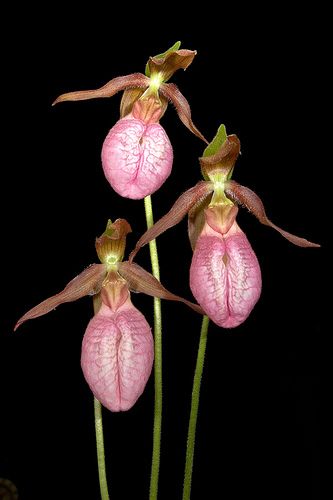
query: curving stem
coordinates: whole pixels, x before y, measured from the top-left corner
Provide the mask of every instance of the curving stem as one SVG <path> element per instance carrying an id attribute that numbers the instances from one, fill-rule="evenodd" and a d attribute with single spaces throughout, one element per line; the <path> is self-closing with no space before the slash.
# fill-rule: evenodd
<path id="1" fill-rule="evenodd" d="M 153 447 L 150 485 L 149 500 L 157 500 L 160 462 L 161 435 L 162 413 L 162 330 L 161 301 L 159 298 L 154 298 L 154 344 L 155 356 L 154 367 L 155 389 L 154 415 L 153 438 Z M 156 239 L 149 242 L 150 255 L 153 275 L 156 279 L 160 280 L 159 266 Z M 151 196 L 144 197 L 144 202 L 147 226 L 148 229 L 154 225 Z"/>
<path id="2" fill-rule="evenodd" d="M 101 496 L 101 500 L 109 500 L 108 488 L 107 483 L 105 465 L 104 440 L 103 434 L 102 411 L 102 406 L 100 402 L 94 397 L 94 406 L 95 424 L 96 440 L 97 454 L 98 464 L 99 480 Z"/>
<path id="3" fill-rule="evenodd" d="M 205 355 L 207 340 L 207 335 L 209 323 L 209 319 L 207 316 L 203 316 L 200 338 L 196 365 L 192 391 L 191 406 L 188 432 L 186 453 L 185 470 L 182 500 L 190 500 L 191 490 L 191 486 L 193 467 L 194 454 L 196 429 L 199 403 L 201 382 L 204 364 Z"/>

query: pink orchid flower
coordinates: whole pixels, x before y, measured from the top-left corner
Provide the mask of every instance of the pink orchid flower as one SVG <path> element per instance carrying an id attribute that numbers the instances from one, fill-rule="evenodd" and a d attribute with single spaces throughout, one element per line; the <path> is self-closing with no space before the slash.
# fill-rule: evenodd
<path id="1" fill-rule="evenodd" d="M 87 295 L 94 296 L 95 315 L 88 324 L 82 343 L 81 364 L 84 376 L 95 397 L 108 409 L 115 412 L 128 410 L 133 406 L 144 390 L 152 369 L 154 354 L 153 338 L 150 327 L 142 313 L 132 304 L 129 290 L 145 293 L 152 296 L 177 301 L 181 301 L 199 313 L 203 312 L 199 306 L 169 292 L 152 275 L 136 264 L 122 261 L 125 248 L 126 236 L 132 229 L 124 219 L 118 219 L 113 223 L 109 221 L 105 232 L 96 241 L 96 249 L 102 264 L 93 264 L 70 282 L 63 291 L 45 300 L 22 316 L 16 324 L 15 329 L 27 320 L 39 317 L 53 310 L 60 304 L 73 301 Z"/>
<path id="2" fill-rule="evenodd" d="M 124 411 L 130 409 L 141 395 L 149 378 L 152 368 L 154 356 L 154 344 L 151 329 L 144 316 L 132 303 L 126 280 L 110 272 L 101 293 L 102 304 L 95 316 L 90 321 L 82 341 L 81 366 L 86 380 L 95 397 L 107 408 L 112 411 Z"/>
<path id="3" fill-rule="evenodd" d="M 177 42 L 174 46 L 164 53 L 154 57 L 150 57 L 146 67 L 145 75 L 140 73 L 115 78 L 99 89 L 95 90 L 72 92 L 61 95 L 55 100 L 54 104 L 63 101 L 73 101 L 112 96 L 119 91 L 124 91 L 120 109 L 121 118 L 108 133 L 102 148 L 102 164 L 105 175 L 113 189 L 122 196 L 133 199 L 141 199 L 155 192 L 165 181 L 171 173 L 173 158 L 173 150 L 167 134 L 159 122 L 166 110 L 169 100 L 173 103 L 181 120 L 188 129 L 207 143 L 205 138 L 192 122 L 190 106 L 185 98 L 174 84 L 166 83 L 179 68 L 185 69 L 190 65 L 196 55 L 195 51 L 179 49 L 181 42 Z"/>
<path id="4" fill-rule="evenodd" d="M 180 196 L 169 212 L 144 233 L 137 243 L 130 257 L 130 263 L 140 248 L 179 222 L 188 212 L 189 218 L 188 230 L 192 248 L 194 252 L 190 269 L 190 287 L 195 298 L 210 319 L 220 327 L 229 328 L 236 327 L 245 321 L 260 297 L 262 284 L 260 267 L 256 256 L 246 236 L 235 221 L 238 210 L 237 204 L 247 207 L 263 224 L 273 228 L 295 245 L 303 247 L 319 247 L 319 245 L 291 234 L 278 227 L 269 220 L 260 199 L 253 191 L 231 180 L 233 169 L 240 150 L 240 142 L 236 135 L 226 135 L 225 127 L 221 126 L 216 136 L 206 149 L 200 161 L 203 174 L 206 180 L 200 182 Z"/>

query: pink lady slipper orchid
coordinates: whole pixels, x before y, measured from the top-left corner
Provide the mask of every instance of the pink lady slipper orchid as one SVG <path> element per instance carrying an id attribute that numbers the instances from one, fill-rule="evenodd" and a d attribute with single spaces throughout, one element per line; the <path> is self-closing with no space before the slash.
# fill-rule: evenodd
<path id="1" fill-rule="evenodd" d="M 93 295 L 96 313 L 87 326 L 82 345 L 81 364 L 84 376 L 95 397 L 107 408 L 112 411 L 125 411 L 132 407 L 143 392 L 151 372 L 154 356 L 154 349 L 151 329 L 144 316 L 131 302 L 130 290 L 141 292 L 156 297 L 183 302 L 201 314 L 201 307 L 167 291 L 153 276 L 138 265 L 122 261 L 125 249 L 126 235 L 132 230 L 126 220 L 118 219 L 113 223 L 109 221 L 105 232 L 96 241 L 96 249 L 102 264 L 93 264 L 70 282 L 63 291 L 45 300 L 22 316 L 17 323 L 15 329 L 26 321 L 46 314 L 62 303 L 76 300 L 86 295 Z"/>
<path id="2" fill-rule="evenodd" d="M 171 172 L 173 159 L 173 151 L 168 136 L 159 122 L 167 107 L 168 101 L 173 103 L 181 120 L 187 128 L 197 136 L 207 142 L 201 133 L 192 122 L 190 107 L 187 101 L 174 84 L 165 83 L 179 68 L 186 69 L 191 63 L 197 52 L 188 50 L 179 50 L 180 42 L 178 42 L 165 53 L 150 58 L 146 66 L 145 74 L 137 73 L 126 76 L 115 78 L 101 88 L 96 90 L 72 92 L 61 95 L 54 102 L 83 100 L 101 97 L 110 97 L 119 91 L 124 91 L 120 107 L 121 118 L 109 132 L 102 147 L 102 164 L 105 175 L 114 190 L 121 196 L 133 199 L 141 199 L 159 189 Z"/>
<path id="3" fill-rule="evenodd" d="M 226 135 L 225 127 L 222 125 L 213 141 L 209 144 L 200 160 L 202 171 L 206 181 L 201 181 L 195 186 L 181 195 L 169 212 L 141 237 L 130 257 L 131 262 L 140 248 L 169 228 L 175 225 L 188 213 L 189 217 L 188 231 L 193 251 L 193 257 L 190 269 L 190 287 L 195 298 L 210 319 L 219 326 L 226 328 L 236 327 L 246 320 L 259 298 L 261 291 L 261 272 L 257 258 L 246 236 L 237 224 L 236 219 L 239 204 L 249 209 L 262 223 L 275 229 L 293 244 L 303 247 L 319 247 L 320 245 L 313 243 L 284 231 L 271 222 L 267 217 L 261 200 L 253 191 L 230 180 L 236 160 L 240 151 L 240 142 L 236 135 Z"/>

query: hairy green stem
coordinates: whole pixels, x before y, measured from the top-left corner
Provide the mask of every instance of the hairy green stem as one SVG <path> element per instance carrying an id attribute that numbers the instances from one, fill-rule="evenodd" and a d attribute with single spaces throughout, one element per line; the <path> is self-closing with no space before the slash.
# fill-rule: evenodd
<path id="1" fill-rule="evenodd" d="M 106 476 L 105 460 L 104 443 L 103 429 L 102 414 L 102 406 L 100 402 L 94 397 L 94 410 L 95 424 L 96 444 L 97 452 L 98 468 L 101 497 L 102 500 L 109 500 L 108 488 Z M 99 311 L 101 305 L 100 294 L 93 296 L 94 315 Z"/>
<path id="2" fill-rule="evenodd" d="M 104 442 L 103 432 L 102 413 L 102 407 L 100 402 L 95 398 L 94 399 L 95 428 L 96 436 L 97 455 L 98 463 L 98 468 L 101 497 L 102 500 L 109 500 L 108 488 L 107 483 L 105 465 Z"/>
<path id="3" fill-rule="evenodd" d="M 193 466 L 195 443 L 196 429 L 199 403 L 201 382 L 204 364 L 205 355 L 207 340 L 207 335 L 209 323 L 209 319 L 207 316 L 203 316 L 200 338 L 198 352 L 193 384 L 190 415 L 188 431 L 185 468 L 183 492 L 182 500 L 190 500 Z"/>
<path id="4" fill-rule="evenodd" d="M 162 413 L 162 329 L 161 302 L 159 298 L 154 298 L 154 343 L 155 357 L 154 366 L 155 388 L 154 418 L 153 437 L 153 447 L 150 485 L 149 500 L 157 500 L 160 462 L 161 435 Z M 150 254 L 152 269 L 152 273 L 154 277 L 160 280 L 159 266 L 157 248 L 155 239 L 149 243 Z M 149 228 L 154 224 L 151 197 L 147 196 L 144 200 L 147 227 Z"/>

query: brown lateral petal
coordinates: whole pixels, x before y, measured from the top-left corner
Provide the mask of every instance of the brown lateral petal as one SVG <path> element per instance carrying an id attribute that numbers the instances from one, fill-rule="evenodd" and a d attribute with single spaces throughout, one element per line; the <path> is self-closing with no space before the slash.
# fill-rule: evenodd
<path id="1" fill-rule="evenodd" d="M 201 139 L 207 144 L 209 143 L 206 139 L 196 127 L 193 122 L 191 118 L 191 112 L 190 107 L 188 102 L 176 85 L 163 83 L 160 87 L 159 90 L 160 93 L 173 103 L 180 119 L 187 128 L 195 135 Z"/>
<path id="2" fill-rule="evenodd" d="M 227 138 L 220 148 L 216 153 L 212 155 L 199 158 L 200 164 L 202 169 L 204 173 L 208 175 L 212 174 L 216 171 L 222 171 L 227 175 L 233 168 L 240 152 L 240 142 L 238 138 L 235 134 L 227 135 Z"/>
<path id="3" fill-rule="evenodd" d="M 170 79 L 173 74 L 179 69 L 186 69 L 192 62 L 197 52 L 189 50 L 183 49 L 167 53 L 165 57 L 150 57 L 147 64 L 149 69 L 149 73 L 151 76 L 157 73 L 162 73 L 164 82 Z"/>
<path id="4" fill-rule="evenodd" d="M 139 88 L 146 89 L 149 85 L 149 79 L 144 75 L 140 73 L 136 73 L 129 75 L 125 76 L 117 77 L 113 79 L 99 89 L 83 91 L 77 91 L 66 93 L 61 95 L 54 101 L 52 105 L 65 101 L 73 101 L 86 100 L 94 98 L 110 97 L 122 90 L 133 88 Z"/>
<path id="5" fill-rule="evenodd" d="M 278 231 L 281 235 L 294 244 L 301 247 L 320 247 L 320 245 L 309 241 L 303 238 L 294 235 L 280 228 L 269 220 L 265 212 L 264 206 L 259 196 L 250 189 L 241 185 L 234 181 L 230 180 L 226 184 L 225 192 L 229 199 L 245 206 L 249 211 L 253 213 L 262 224 L 269 226 Z"/>
<path id="6" fill-rule="evenodd" d="M 129 263 L 133 260 L 140 248 L 159 236 L 161 234 L 181 221 L 192 207 L 202 199 L 209 195 L 213 190 L 213 185 L 211 182 L 203 181 L 199 181 L 196 185 L 182 194 L 176 201 L 168 213 L 160 219 L 149 229 L 143 234 L 136 244 L 134 249 L 129 256 Z"/>
<path id="7" fill-rule="evenodd" d="M 103 264 L 93 264 L 86 269 L 67 284 L 65 288 L 59 293 L 45 300 L 24 314 L 18 321 L 14 329 L 14 331 L 23 323 L 29 319 L 33 319 L 46 314 L 62 303 L 74 301 L 86 295 L 94 295 L 100 291 L 104 279 L 106 275 L 106 266 Z"/>
<path id="8" fill-rule="evenodd" d="M 118 273 L 126 280 L 131 290 L 144 293 L 151 296 L 163 299 L 182 302 L 200 314 L 204 314 L 203 310 L 199 306 L 168 291 L 153 275 L 146 271 L 139 265 L 127 261 L 119 263 Z"/>

